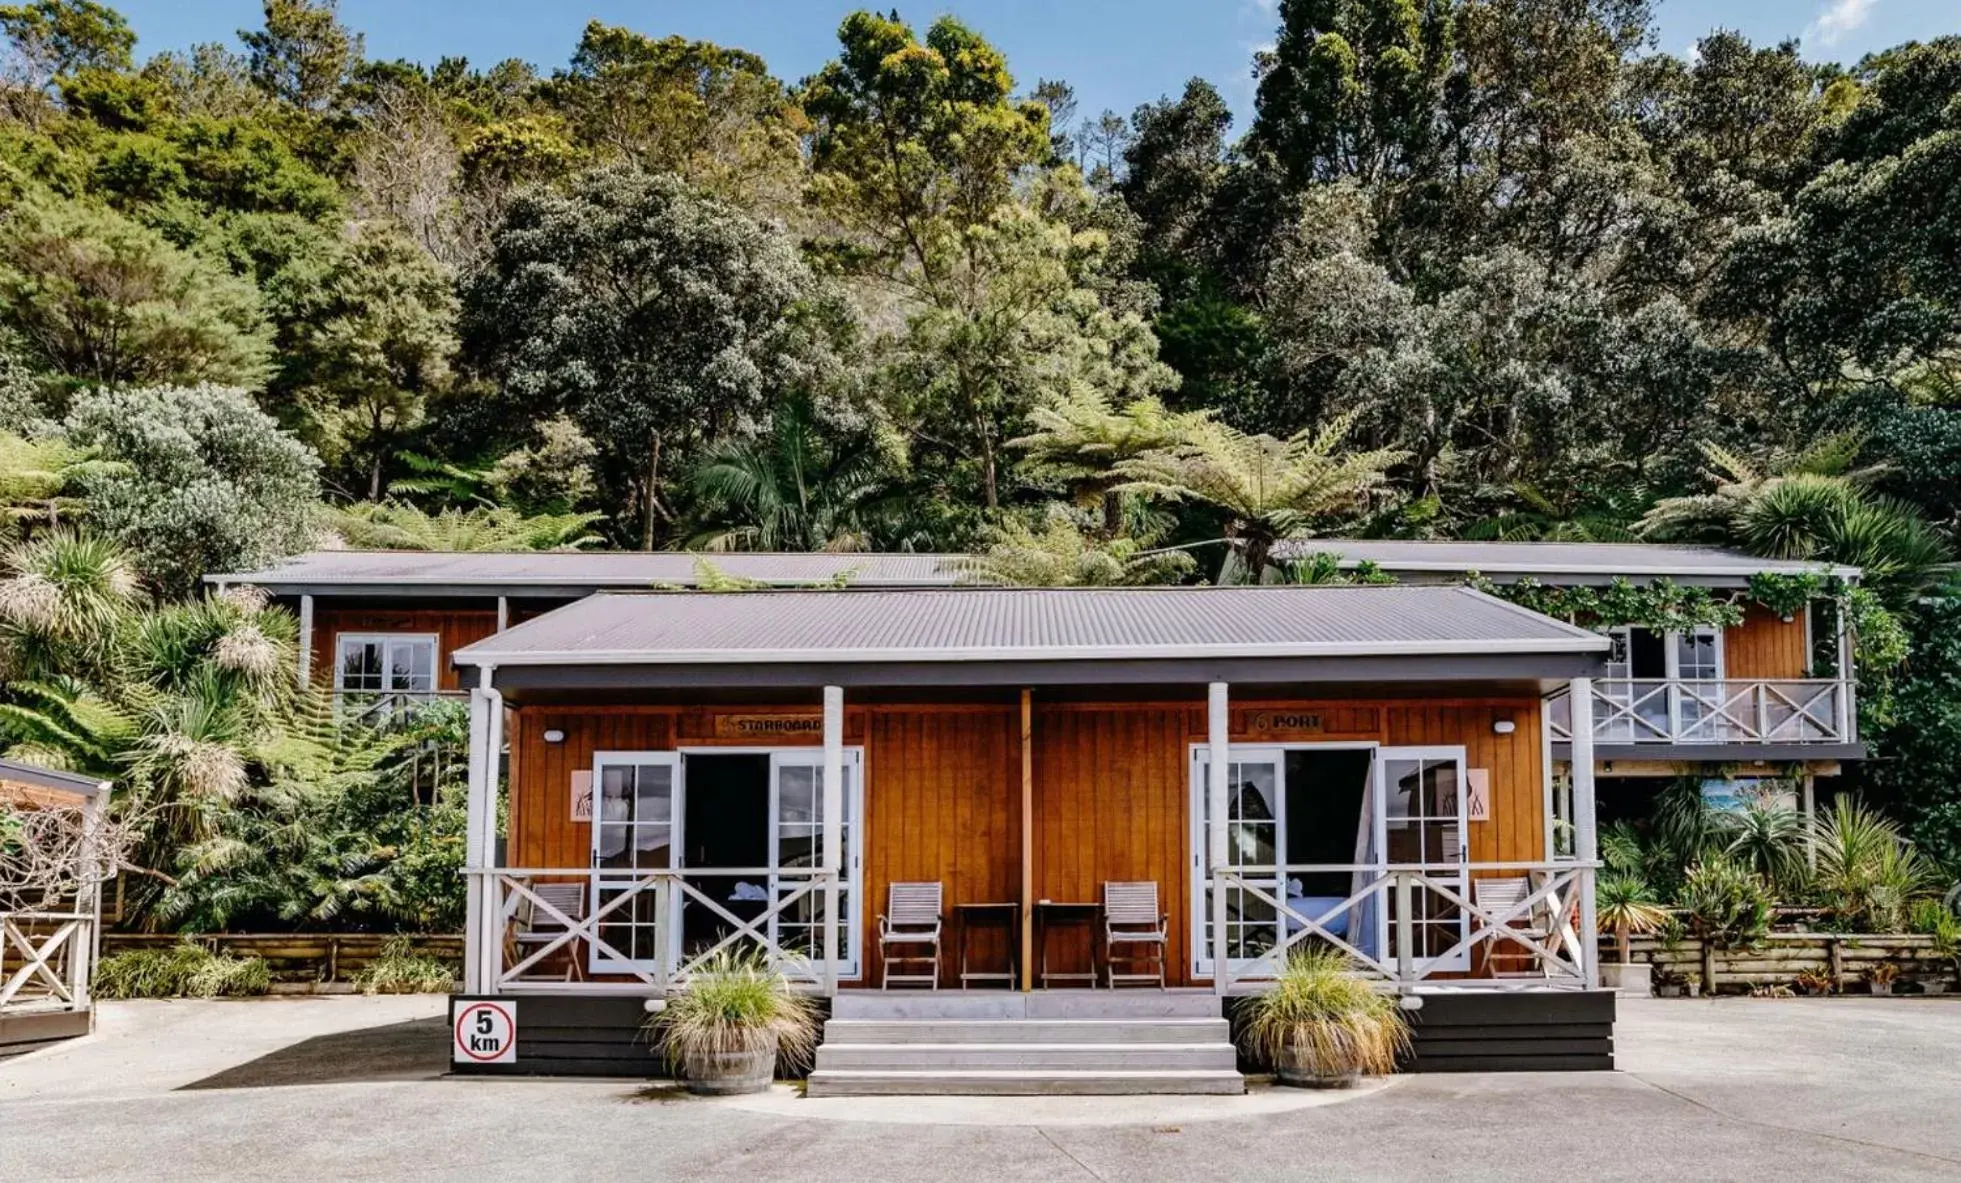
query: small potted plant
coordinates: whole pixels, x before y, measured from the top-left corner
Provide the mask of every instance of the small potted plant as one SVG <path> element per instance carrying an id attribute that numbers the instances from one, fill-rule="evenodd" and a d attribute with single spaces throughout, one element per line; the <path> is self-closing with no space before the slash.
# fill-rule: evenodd
<path id="1" fill-rule="evenodd" d="M 795 992 L 786 977 L 759 955 L 724 951 L 690 975 L 685 987 L 650 1020 L 651 1030 L 668 1061 L 690 1092 L 709 1095 L 764 1092 L 773 1080 L 779 1059 L 807 1061 L 817 1043 L 818 1015 L 812 1000 Z"/>
<path id="2" fill-rule="evenodd" d="M 1652 975 L 1654 995 L 1660 998 L 1682 998 L 1687 996 L 1689 981 L 1687 975 L 1678 971 L 1657 968 Z"/>
<path id="3" fill-rule="evenodd" d="M 1670 919 L 1644 878 L 1625 872 L 1610 872 L 1599 877 L 1596 892 L 1597 924 L 1614 932 L 1619 962 L 1601 966 L 1603 984 L 1627 994 L 1649 995 L 1652 985 L 1652 965 L 1632 963 L 1630 935 L 1657 932 Z"/>
<path id="4" fill-rule="evenodd" d="M 1835 983 L 1830 974 L 1822 971 L 1806 970 L 1797 974 L 1794 980 L 1797 991 L 1802 995 L 1817 997 L 1830 996 L 1835 990 Z"/>
<path id="5" fill-rule="evenodd" d="M 1890 962 L 1880 962 L 1867 971 L 1866 977 L 1871 995 L 1884 996 L 1892 994 L 1894 984 L 1900 973 L 1900 966 Z"/>
<path id="6" fill-rule="evenodd" d="M 1383 1075 L 1394 1071 L 1398 1057 L 1410 1049 L 1410 1028 L 1395 998 L 1378 992 L 1354 972 L 1350 959 L 1335 950 L 1322 948 L 1298 951 L 1285 960 L 1270 990 L 1250 1000 L 1243 1015 L 1242 1046 L 1256 1059 L 1272 1064 L 1279 1083 L 1297 1087 L 1341 1088 L 1353 1086 L 1362 1074 Z"/>

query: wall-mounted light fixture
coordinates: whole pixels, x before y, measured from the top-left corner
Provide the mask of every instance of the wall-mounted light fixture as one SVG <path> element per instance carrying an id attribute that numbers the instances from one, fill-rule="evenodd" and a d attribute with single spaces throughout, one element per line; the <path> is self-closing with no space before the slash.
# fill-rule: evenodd
<path id="1" fill-rule="evenodd" d="M 546 743 L 555 744 L 561 743 L 565 740 L 565 735 L 564 731 L 556 729 L 546 730 L 543 734 L 543 738 Z"/>
<path id="2" fill-rule="evenodd" d="M 1501 735 L 1508 735 L 1514 733 L 1516 729 L 1516 725 L 1514 721 L 1507 719 L 1502 719 L 1494 722 L 1492 727 L 1493 733 Z"/>

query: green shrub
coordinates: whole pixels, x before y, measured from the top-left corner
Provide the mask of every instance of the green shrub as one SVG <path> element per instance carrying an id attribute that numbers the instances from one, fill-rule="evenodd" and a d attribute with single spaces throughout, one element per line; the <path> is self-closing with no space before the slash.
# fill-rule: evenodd
<path id="1" fill-rule="evenodd" d="M 1312 1071 L 1333 1075 L 1354 1071 L 1378 1076 L 1394 1071 L 1396 1060 L 1410 1045 L 1409 1026 L 1396 1000 L 1357 975 L 1348 956 L 1332 949 L 1314 948 L 1293 953 L 1278 972 L 1271 989 L 1247 1002 L 1239 1041 L 1249 1054 L 1267 1064 L 1276 1064 L 1289 1049 Z"/>
<path id="2" fill-rule="evenodd" d="M 1688 911 L 1692 932 L 1718 947 L 1747 946 L 1759 942 L 1768 929 L 1774 904 L 1771 886 L 1755 872 L 1723 856 L 1710 856 L 1688 869 L 1680 895 L 1680 905 Z"/>
<path id="3" fill-rule="evenodd" d="M 96 967 L 92 988 L 96 997 L 108 999 L 243 996 L 265 994 L 271 985 L 270 966 L 262 959 L 215 952 L 186 940 L 166 949 L 136 949 L 105 957 Z"/>
<path id="4" fill-rule="evenodd" d="M 456 975 L 454 969 L 443 959 L 415 952 L 411 940 L 405 936 L 397 936 L 385 942 L 381 955 L 353 976 L 353 982 L 367 994 L 449 993 L 454 987 Z"/>
<path id="5" fill-rule="evenodd" d="M 686 987 L 649 1023 L 672 1067 L 684 1073 L 689 1062 L 716 1054 L 776 1050 L 780 1067 L 800 1066 L 810 1061 L 817 1043 L 818 1013 L 811 999 L 795 992 L 787 979 L 758 954 L 723 950 L 689 976 Z"/>

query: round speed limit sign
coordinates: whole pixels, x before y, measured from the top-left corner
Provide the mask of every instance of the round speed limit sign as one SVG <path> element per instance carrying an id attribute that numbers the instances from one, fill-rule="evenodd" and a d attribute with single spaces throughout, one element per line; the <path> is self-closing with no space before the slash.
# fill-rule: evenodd
<path id="1" fill-rule="evenodd" d="M 468 1002 L 459 1006 L 453 1026 L 453 1061 L 459 1063 L 482 1064 L 508 1064 L 516 1061 L 516 1003 L 510 1000 Z"/>

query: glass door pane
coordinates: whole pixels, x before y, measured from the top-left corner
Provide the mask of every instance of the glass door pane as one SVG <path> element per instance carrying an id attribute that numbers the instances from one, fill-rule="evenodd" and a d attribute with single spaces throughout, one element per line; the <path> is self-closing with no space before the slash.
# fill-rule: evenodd
<path id="1" fill-rule="evenodd" d="M 772 758 L 772 899 L 794 895 L 813 882 L 808 872 L 821 868 L 824 860 L 824 767 L 821 753 L 776 753 Z M 845 753 L 844 814 L 840 822 L 840 900 L 839 976 L 848 977 L 857 975 L 859 892 L 858 823 L 861 814 L 857 751 Z M 783 952 L 820 972 L 823 962 L 825 899 L 821 887 L 802 895 L 782 907 L 770 921 L 771 938 Z"/>
<path id="2" fill-rule="evenodd" d="M 678 795 L 678 764 L 674 756 L 665 754 L 598 761 L 596 771 L 597 788 L 593 820 L 594 864 L 600 873 L 595 880 L 592 908 L 595 915 L 627 894 L 634 898 L 611 908 L 598 925 L 599 937 L 613 952 L 595 946 L 592 955 L 593 969 L 656 966 L 661 955 L 662 925 L 653 884 L 643 884 L 634 872 L 671 868 L 674 864 L 676 806 Z"/>
<path id="3" fill-rule="evenodd" d="M 1227 770 L 1226 865 L 1234 869 L 1260 868 L 1245 872 L 1246 881 L 1257 884 L 1268 894 L 1279 899 L 1281 877 L 1278 866 L 1284 845 L 1284 755 L 1278 750 L 1234 750 Z M 1279 915 L 1273 904 L 1254 895 L 1242 885 L 1225 887 L 1226 941 L 1228 955 L 1235 968 L 1247 967 L 1268 956 L 1279 943 Z M 1194 765 L 1194 816 L 1200 819 L 1197 834 L 1197 878 L 1203 887 L 1195 896 L 1201 919 L 1192 927 L 1200 943 L 1197 960 L 1207 968 L 1213 959 L 1212 884 L 1209 868 L 1211 827 L 1215 824 L 1208 791 L 1209 757 L 1202 752 Z"/>
<path id="4" fill-rule="evenodd" d="M 1381 820 L 1386 861 L 1392 868 L 1422 872 L 1425 878 L 1461 897 L 1468 888 L 1464 864 L 1467 859 L 1462 752 L 1451 750 L 1384 749 L 1382 764 Z M 1468 934 L 1468 918 L 1459 906 L 1434 890 L 1420 886 L 1412 893 L 1412 956 L 1419 961 L 1434 961 Z M 1384 945 L 1392 957 L 1398 955 L 1394 890 L 1386 896 Z M 1430 968 L 1467 968 L 1469 955 L 1462 951 L 1447 962 Z"/>
<path id="5" fill-rule="evenodd" d="M 1679 715 L 1681 723 L 1680 737 L 1693 742 L 1725 739 L 1722 710 L 1724 696 L 1719 633 L 1709 629 L 1699 629 L 1691 632 L 1674 634 L 1675 654 L 1680 691 Z"/>

